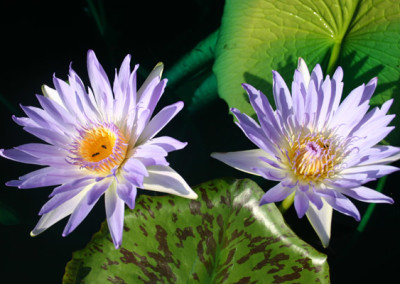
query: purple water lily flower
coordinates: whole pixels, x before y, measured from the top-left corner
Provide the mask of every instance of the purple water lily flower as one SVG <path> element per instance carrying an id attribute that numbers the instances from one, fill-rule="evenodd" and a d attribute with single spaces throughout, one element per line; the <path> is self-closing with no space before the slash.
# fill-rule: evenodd
<path id="1" fill-rule="evenodd" d="M 162 64 L 156 66 L 138 91 L 136 87 L 136 72 L 138 64 L 131 73 L 130 66 L 130 55 L 126 56 L 111 86 L 108 78 L 93 51 L 88 52 L 87 66 L 92 89 L 86 89 L 78 75 L 70 68 L 67 83 L 55 77 L 53 79 L 55 90 L 44 85 L 43 90 L 44 96 L 36 95 L 42 108 L 27 106 L 22 108 L 28 117 L 13 117 L 15 122 L 24 127 L 24 130 L 43 140 L 46 144 L 36 143 L 26 144 L 7 150 L 0 150 L 1 156 L 19 162 L 47 166 L 6 183 L 7 185 L 22 188 L 31 188 L 58 185 L 50 195 L 51 199 L 40 210 L 41 219 L 31 233 L 32 237 L 39 234 L 66 216 L 71 215 L 63 233 L 65 237 L 76 228 L 88 214 L 100 197 L 104 194 L 107 221 L 115 247 L 118 248 L 122 242 L 125 203 L 133 210 L 138 188 L 168 193 L 193 199 L 198 197 L 180 175 L 170 168 L 166 158 L 169 152 L 184 148 L 188 144 L 167 136 L 155 137 L 159 132 L 183 107 L 183 101 L 165 107 L 152 117 L 155 108 L 165 88 L 167 79 L 161 80 Z"/>
<path id="2" fill-rule="evenodd" d="M 298 67 L 295 71 L 291 94 L 279 72 L 273 71 L 273 93 L 276 106 L 274 111 L 265 95 L 250 85 L 242 84 L 258 117 L 259 124 L 250 117 L 234 109 L 230 109 L 238 120 L 237 124 L 245 134 L 259 149 L 227 153 L 212 153 L 213 157 L 239 170 L 261 176 L 266 179 L 280 182 L 265 193 L 260 201 L 260 205 L 281 201 L 294 193 L 294 205 L 299 218 L 306 215 L 325 247 L 330 243 L 332 208 L 342 213 L 360 220 L 360 213 L 347 196 L 364 202 L 393 203 L 391 198 L 362 185 L 399 169 L 387 164 L 400 158 L 400 147 L 377 145 L 394 127 L 387 126 L 395 115 L 386 115 L 393 100 L 386 101 L 381 108 L 377 107 L 368 112 L 370 99 L 377 85 L 377 78 L 373 78 L 367 85 L 362 85 L 355 89 L 340 103 L 343 86 L 342 80 L 343 72 L 339 66 L 331 79 L 328 75 L 324 80 L 320 64 L 316 66 L 310 75 L 304 60 L 299 59 Z"/>

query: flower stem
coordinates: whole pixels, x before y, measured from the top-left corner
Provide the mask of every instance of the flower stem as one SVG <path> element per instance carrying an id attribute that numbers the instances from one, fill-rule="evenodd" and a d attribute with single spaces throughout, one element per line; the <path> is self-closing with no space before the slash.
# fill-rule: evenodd
<path id="1" fill-rule="evenodd" d="M 375 203 L 371 203 L 368 207 L 357 228 L 358 233 L 359 232 L 363 232 L 367 224 L 371 217 L 373 212 L 376 205 Z M 385 176 L 380 179 L 379 179 L 376 190 L 379 192 L 382 192 L 384 186 L 387 178 L 387 176 Z"/>
<path id="2" fill-rule="evenodd" d="M 294 201 L 295 194 L 295 190 L 293 193 L 289 195 L 286 199 L 283 200 L 279 207 L 281 214 L 283 214 L 290 208 Z"/>
<path id="3" fill-rule="evenodd" d="M 334 71 L 337 67 L 337 62 L 339 58 L 341 47 L 341 42 L 336 42 L 333 47 L 332 50 L 331 57 L 330 57 L 327 69 L 327 74 L 332 75 Z"/>

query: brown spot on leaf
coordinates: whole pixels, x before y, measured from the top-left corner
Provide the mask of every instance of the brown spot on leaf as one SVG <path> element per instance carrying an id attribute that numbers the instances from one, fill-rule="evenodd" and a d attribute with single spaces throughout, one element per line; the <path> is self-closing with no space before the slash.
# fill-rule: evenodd
<path id="1" fill-rule="evenodd" d="M 182 230 L 181 228 L 177 228 L 175 233 L 179 240 L 179 243 L 176 243 L 176 246 L 182 248 L 183 248 L 183 241 L 185 241 L 188 237 L 192 237 L 194 238 L 195 236 L 193 232 L 193 228 L 191 227 L 186 227 Z"/>
<path id="2" fill-rule="evenodd" d="M 138 218 L 140 214 L 141 217 L 142 216 L 146 221 L 148 219 L 146 215 L 139 209 L 138 208 L 135 214 Z"/>
<path id="3" fill-rule="evenodd" d="M 123 230 L 126 232 L 129 232 L 130 230 L 131 229 L 127 226 L 123 226 Z"/>
<path id="4" fill-rule="evenodd" d="M 312 260 L 310 258 L 306 257 L 305 258 L 296 260 L 296 262 L 298 262 L 302 265 L 303 269 L 304 269 L 311 271 L 315 271 L 313 272 L 317 273 L 321 271 L 321 266 L 311 266 L 310 263 Z"/>
<path id="5" fill-rule="evenodd" d="M 154 213 L 151 209 L 147 204 L 143 198 L 142 200 L 137 203 L 140 204 L 142 208 L 146 210 L 153 219 L 155 218 Z"/>
<path id="6" fill-rule="evenodd" d="M 189 209 L 192 215 L 201 215 L 201 209 L 200 211 L 201 205 L 201 203 L 199 201 L 195 200 L 190 200 Z"/>
<path id="7" fill-rule="evenodd" d="M 223 242 L 223 248 L 225 248 L 234 240 L 242 236 L 244 232 L 243 230 L 239 231 L 236 228 L 231 234 L 231 238 L 227 238 L 227 240 Z"/>
<path id="8" fill-rule="evenodd" d="M 249 217 L 244 220 L 244 226 L 247 227 L 254 223 L 256 220 L 254 217 L 250 215 Z"/>
<path id="9" fill-rule="evenodd" d="M 171 199 L 169 199 L 168 202 L 169 202 L 171 206 L 175 206 L 175 204 L 173 200 Z"/>
<path id="10" fill-rule="evenodd" d="M 226 196 L 222 195 L 220 198 L 220 202 L 223 204 L 224 204 L 229 207 L 231 207 L 232 203 L 231 205 L 231 195 L 229 191 L 226 191 Z"/>
<path id="11" fill-rule="evenodd" d="M 107 257 L 106 260 L 107 258 L 107 263 L 105 263 L 100 267 L 104 270 L 107 270 L 108 268 L 108 266 L 116 265 L 120 265 L 119 264 L 117 261 L 113 261 Z"/>
<path id="12" fill-rule="evenodd" d="M 124 256 L 120 258 L 122 262 L 126 264 L 131 263 L 135 265 L 140 268 L 143 273 L 147 278 L 148 276 L 149 281 L 144 280 L 140 276 L 139 279 L 144 283 L 148 284 L 160 282 L 161 280 L 156 273 L 152 271 L 156 271 L 156 267 L 155 267 L 151 264 L 149 262 L 145 256 L 142 256 L 135 252 L 132 252 L 124 248 L 121 248 L 120 251 L 123 255 Z M 170 280 L 169 283 L 173 283 Z"/>
<path id="13" fill-rule="evenodd" d="M 117 276 L 116 275 L 113 279 L 110 275 L 109 277 L 108 275 L 107 280 L 110 282 L 114 284 L 127 284 L 123 279 Z"/>
<path id="14" fill-rule="evenodd" d="M 95 243 L 93 242 L 89 249 L 91 252 L 92 253 L 96 253 L 96 251 L 100 253 L 103 253 L 102 247 L 104 246 L 101 244 Z"/>
<path id="15" fill-rule="evenodd" d="M 179 269 L 180 264 L 179 262 L 175 262 L 172 256 L 172 252 L 170 250 L 168 246 L 167 239 L 167 232 L 161 225 L 156 225 L 156 233 L 155 238 L 159 244 L 157 248 L 158 252 L 156 253 L 152 252 L 148 252 L 149 257 L 153 258 L 157 263 L 154 270 L 160 274 L 160 276 L 164 277 L 171 283 L 175 283 L 177 279 L 171 268 L 167 263 L 174 263 Z"/>
<path id="16" fill-rule="evenodd" d="M 108 260 L 107 264 L 110 266 L 113 265 L 117 265 L 120 264 L 116 261 L 114 261 L 110 260 L 107 256 L 107 262 Z"/>
<path id="17" fill-rule="evenodd" d="M 217 223 L 219 227 L 218 238 L 218 243 L 220 243 L 221 244 L 223 240 L 223 236 L 225 232 L 224 227 L 224 222 L 223 218 L 221 214 L 220 213 L 217 217 Z"/>
<path id="18" fill-rule="evenodd" d="M 145 228 L 141 225 L 139 226 L 140 230 L 144 233 L 142 234 L 147 237 L 148 235 L 148 234 Z"/>
<path id="19" fill-rule="evenodd" d="M 207 192 L 204 188 L 200 188 L 201 196 L 202 199 L 205 203 L 208 209 L 212 209 L 214 206 L 214 205 L 210 199 L 209 198 Z"/>
<path id="20" fill-rule="evenodd" d="M 249 240 L 250 242 L 248 246 L 249 248 L 249 253 L 240 258 L 236 263 L 242 264 L 248 261 L 250 257 L 256 254 L 262 254 L 263 259 L 256 264 L 253 268 L 253 270 L 259 270 L 263 268 L 267 265 L 272 268 L 267 273 L 276 273 L 284 268 L 284 264 L 279 263 L 281 261 L 289 259 L 289 256 L 282 253 L 275 255 L 271 255 L 272 251 L 271 249 L 267 250 L 268 245 L 281 241 L 281 237 L 273 238 L 275 237 L 263 237 L 259 236 L 253 237 L 249 234 L 245 232 L 245 238 Z"/>
<path id="21" fill-rule="evenodd" d="M 254 284 L 258 282 L 256 281 L 250 282 L 251 278 L 252 277 L 246 276 L 248 277 L 244 277 L 242 278 L 238 281 L 232 284 Z"/>
<path id="22" fill-rule="evenodd" d="M 159 210 L 162 208 L 162 204 L 159 202 L 157 202 L 156 209 Z"/>
<path id="23" fill-rule="evenodd" d="M 200 261 L 204 264 L 206 268 L 208 273 L 211 275 L 213 268 L 213 259 L 215 255 L 217 245 L 215 240 L 213 236 L 213 233 L 204 222 L 204 219 L 203 222 L 202 226 L 197 226 L 196 228 L 198 233 L 199 233 L 201 240 L 198 244 L 197 249 L 198 256 Z"/>
<path id="24" fill-rule="evenodd" d="M 254 268 L 253 266 L 253 270 L 259 270 L 264 268 L 264 266 L 268 265 L 268 267 L 274 267 L 267 271 L 267 273 L 276 273 L 283 269 L 284 269 L 285 265 L 280 263 L 281 261 L 288 260 L 289 256 L 283 253 L 280 253 L 272 257 L 271 256 L 272 250 L 268 250 L 264 255 L 264 259 L 258 263 Z"/>
<path id="25" fill-rule="evenodd" d="M 229 252 L 226 260 L 223 264 L 218 266 L 217 271 L 221 271 L 217 274 L 216 279 L 218 279 L 218 283 L 225 283 L 229 276 L 229 272 L 233 266 L 234 264 L 232 261 L 236 251 L 236 248 L 232 248 Z M 226 267 L 223 269 L 221 268 Z"/>
<path id="26" fill-rule="evenodd" d="M 229 251 L 228 256 L 224 264 L 222 265 L 227 265 L 232 262 L 234 254 L 235 254 L 236 250 L 236 248 L 233 248 Z"/>
<path id="27" fill-rule="evenodd" d="M 175 224 L 176 222 L 178 218 L 177 219 L 177 214 L 176 213 L 172 213 L 172 220 Z"/>
<path id="28" fill-rule="evenodd" d="M 295 272 L 291 273 L 281 276 L 277 275 L 273 275 L 274 279 L 275 280 L 271 283 L 281 283 L 294 280 L 297 279 L 299 279 L 301 276 L 300 272 L 302 271 L 302 268 L 300 268 L 295 266 L 291 269 Z"/>
<path id="29" fill-rule="evenodd" d="M 213 226 L 213 224 L 214 216 L 208 213 L 204 213 L 203 215 L 202 213 L 202 218 L 203 220 L 208 222 L 211 226 L 212 228 Z"/>

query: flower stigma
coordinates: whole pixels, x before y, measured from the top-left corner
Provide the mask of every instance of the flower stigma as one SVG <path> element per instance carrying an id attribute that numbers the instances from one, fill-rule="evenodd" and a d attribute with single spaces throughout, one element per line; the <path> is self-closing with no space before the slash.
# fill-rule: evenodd
<path id="1" fill-rule="evenodd" d="M 96 125 L 91 128 L 84 128 L 80 130 L 78 138 L 76 139 L 70 152 L 75 156 L 70 158 L 74 161 L 71 163 L 98 173 L 103 173 L 107 174 L 111 172 L 112 169 L 120 165 L 124 160 L 126 155 L 128 142 L 125 137 L 118 127 L 111 123 L 103 123 L 105 124 Z"/>
<path id="2" fill-rule="evenodd" d="M 340 146 L 341 143 L 329 135 L 311 133 L 306 135 L 300 135 L 289 143 L 291 147 L 287 154 L 289 166 L 298 179 L 304 182 L 317 182 L 334 175 L 336 171 L 336 165 L 340 165 L 343 156 L 343 152 Z"/>

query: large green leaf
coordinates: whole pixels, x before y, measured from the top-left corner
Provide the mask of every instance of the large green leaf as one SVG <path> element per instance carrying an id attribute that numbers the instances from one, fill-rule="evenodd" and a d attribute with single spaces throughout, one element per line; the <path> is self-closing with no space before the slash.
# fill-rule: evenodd
<path id="1" fill-rule="evenodd" d="M 73 254 L 73 258 L 67 265 L 63 283 L 103 283 L 107 280 L 114 283 L 286 283 L 286 281 L 300 283 L 329 283 L 329 269 L 325 256 L 300 239 L 286 226 L 280 213 L 274 204 L 259 207 L 258 203 L 263 191 L 251 180 L 237 180 L 219 179 L 199 185 L 195 190 L 199 195 L 198 200 L 189 200 L 174 196 L 152 197 L 141 195 L 137 200 L 135 210 L 126 213 L 123 245 L 119 250 L 115 250 L 105 222 L 86 248 Z"/>
<path id="2" fill-rule="evenodd" d="M 400 82 L 400 1 L 394 0 L 325 0 L 321 1 L 305 0 L 227 0 L 225 8 L 216 49 L 216 60 L 214 68 L 218 83 L 219 94 L 231 107 L 235 107 L 250 115 L 254 113 L 241 86 L 244 81 L 262 90 L 272 100 L 272 77 L 271 70 L 278 70 L 290 85 L 298 57 L 303 57 L 311 69 L 319 62 L 327 74 L 331 73 L 337 65 L 344 68 L 344 96 L 357 86 L 367 82 L 373 77 L 378 76 L 379 80 L 377 91 L 372 101 L 375 104 L 381 104 L 399 90 Z M 395 113 L 400 110 L 399 100 L 395 101 Z"/>

